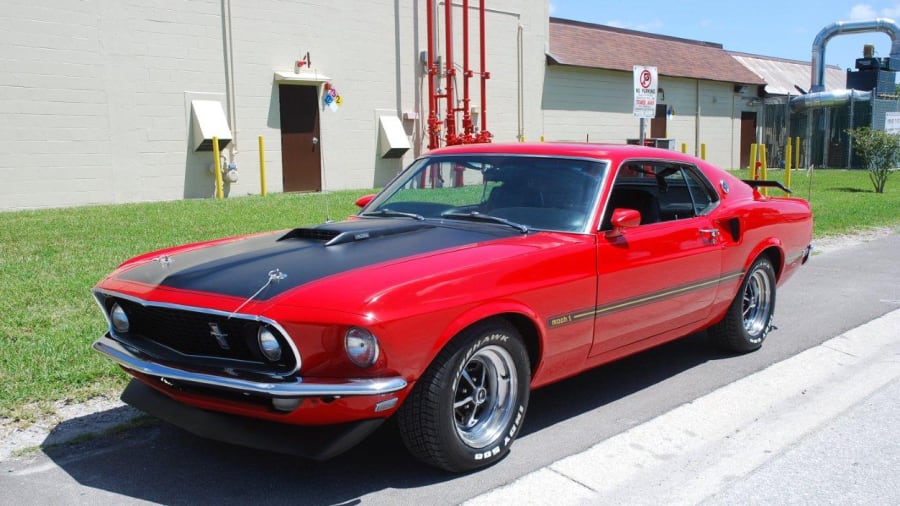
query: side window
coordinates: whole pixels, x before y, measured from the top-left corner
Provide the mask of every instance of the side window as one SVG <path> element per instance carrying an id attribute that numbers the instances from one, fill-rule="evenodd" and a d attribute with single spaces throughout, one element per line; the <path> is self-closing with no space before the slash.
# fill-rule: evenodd
<path id="1" fill-rule="evenodd" d="M 713 208 L 718 201 L 718 197 L 712 187 L 700 174 L 688 167 L 677 163 L 653 162 L 632 162 L 625 163 L 618 171 L 606 209 L 601 230 L 609 230 L 611 216 L 614 209 L 619 208 L 635 209 L 641 213 L 641 225 L 690 218 L 704 214 Z"/>
<path id="2" fill-rule="evenodd" d="M 695 215 L 701 215 L 712 209 L 718 200 L 718 196 L 706 181 L 692 171 L 685 170 L 686 179 L 693 202 Z"/>
<path id="3" fill-rule="evenodd" d="M 717 197 L 705 180 L 694 171 L 687 167 L 679 166 L 665 168 L 664 183 L 661 187 L 660 201 L 661 205 L 661 215 L 663 220 L 672 220 L 689 218 L 701 215 L 710 210 L 717 201 Z"/>

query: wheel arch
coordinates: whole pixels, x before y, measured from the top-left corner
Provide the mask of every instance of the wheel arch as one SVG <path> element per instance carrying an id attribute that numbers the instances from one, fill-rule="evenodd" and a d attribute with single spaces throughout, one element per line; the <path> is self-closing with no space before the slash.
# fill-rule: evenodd
<path id="1" fill-rule="evenodd" d="M 745 273 L 757 259 L 762 256 L 767 257 L 772 264 L 775 270 L 776 282 L 781 279 L 781 274 L 784 268 L 784 260 L 785 256 L 782 243 L 777 238 L 770 238 L 759 245 L 755 248 L 752 254 L 748 256 L 744 267 Z"/>
<path id="2" fill-rule="evenodd" d="M 543 354 L 543 337 L 544 333 L 539 324 L 540 319 L 530 308 L 516 304 L 511 304 L 490 308 L 482 306 L 462 315 L 449 325 L 442 334 L 439 344 L 433 352 L 432 361 L 439 355 L 441 351 L 462 333 L 473 326 L 492 319 L 502 319 L 516 329 L 521 336 L 528 355 L 532 376 L 537 369 Z"/>

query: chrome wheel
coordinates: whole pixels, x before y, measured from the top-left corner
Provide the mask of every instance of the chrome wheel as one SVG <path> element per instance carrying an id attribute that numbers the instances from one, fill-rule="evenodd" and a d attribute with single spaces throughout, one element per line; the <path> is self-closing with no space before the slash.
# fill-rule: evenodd
<path id="1" fill-rule="evenodd" d="M 730 305 L 721 320 L 709 328 L 709 333 L 713 340 L 723 349 L 734 352 L 744 353 L 756 350 L 762 345 L 772 327 L 772 321 L 776 300 L 776 273 L 771 261 L 767 256 L 761 256 L 754 261 Z"/>
<path id="2" fill-rule="evenodd" d="M 495 317 L 474 324 L 462 331 L 445 346 L 419 379 L 397 413 L 398 426 L 405 445 L 417 459 L 439 468 L 454 472 L 468 471 L 493 464 L 506 456 L 522 427 L 529 401 L 531 370 L 528 351 L 518 330 L 503 318 Z"/>
<path id="3" fill-rule="evenodd" d="M 772 290 L 770 276 L 762 269 L 756 269 L 752 273 L 745 286 L 742 299 L 742 310 L 743 326 L 748 335 L 753 338 L 764 335 L 770 320 L 770 314 L 772 307 Z"/>
<path id="4" fill-rule="evenodd" d="M 491 345 L 478 350 L 461 369 L 454 393 L 453 413 L 457 436 L 467 445 L 473 448 L 482 448 L 495 441 L 507 427 L 515 411 L 518 388 L 518 377 L 514 360 L 507 350 L 495 345 Z"/>

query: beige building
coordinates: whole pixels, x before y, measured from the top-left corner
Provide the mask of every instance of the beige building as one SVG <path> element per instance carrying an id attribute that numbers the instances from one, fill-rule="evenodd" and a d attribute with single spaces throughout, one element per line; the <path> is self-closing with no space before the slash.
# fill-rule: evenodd
<path id="1" fill-rule="evenodd" d="M 326 1 L 318 0 L 235 2 L 231 0 L 76 2 L 60 0 L 27 3 L 0 0 L 3 71 L 0 75 L 0 210 L 211 197 L 215 190 L 211 136 L 221 137 L 226 196 L 261 193 L 259 138 L 263 137 L 268 192 L 329 190 L 379 187 L 428 147 L 427 0 Z M 472 100 L 469 109 L 478 124 L 483 117 L 495 141 L 568 140 L 621 143 L 639 137 L 638 120 L 632 115 L 632 65 L 652 65 L 658 67 L 660 92 L 657 118 L 647 122 L 647 137 L 670 139 L 670 146 L 698 154 L 705 143 L 709 160 L 724 167 L 738 167 L 757 134 L 755 120 L 764 79 L 737 62 L 721 45 L 549 18 L 547 1 L 485 0 L 487 103 L 482 105 L 478 90 L 480 74 L 478 0 L 468 3 Z M 451 3 L 455 104 L 462 110 L 462 0 Z M 436 58 L 445 70 L 446 4 L 434 0 Z M 442 93 L 447 82 L 437 74 L 436 92 Z"/>
<path id="2" fill-rule="evenodd" d="M 633 65 L 656 65 L 659 76 L 657 117 L 647 122 L 646 137 L 672 139 L 677 150 L 685 143 L 688 152 L 699 156 L 701 143 L 706 145 L 708 160 L 726 168 L 739 167 L 742 151 L 755 141 L 755 124 L 751 123 L 757 111 L 759 88 L 766 82 L 738 62 L 718 44 L 657 35 L 573 21 L 551 18 L 549 24 L 549 50 L 543 97 L 543 131 L 546 138 L 621 143 L 640 136 L 639 120 L 633 116 Z"/>
<path id="3" fill-rule="evenodd" d="M 0 75 L 0 210 L 208 197 L 214 193 L 211 151 L 195 151 L 205 132 L 232 135 L 223 152 L 224 161 L 235 165 L 238 181 L 225 187 L 230 196 L 260 193 L 258 136 L 264 137 L 268 192 L 380 187 L 425 147 L 423 126 L 428 102 L 422 59 L 426 46 L 426 2 L 417 0 L 375 0 L 364 2 L 310 0 L 282 1 L 181 0 L 76 2 L 59 0 L 28 3 L 0 0 L 3 71 Z M 547 22 L 547 2 L 488 0 L 485 13 L 488 127 L 497 140 L 513 141 L 520 135 L 536 139 L 540 134 L 540 104 Z M 379 130 L 399 126 L 410 147 L 383 158 Z M 478 68 L 478 1 L 470 6 L 471 67 Z M 461 3 L 453 2 L 455 64 L 461 66 Z M 445 40 L 444 3 L 436 1 L 437 35 Z M 341 95 L 341 105 L 334 110 L 323 102 L 326 86 Z M 481 110 L 476 90 L 471 106 Z"/>

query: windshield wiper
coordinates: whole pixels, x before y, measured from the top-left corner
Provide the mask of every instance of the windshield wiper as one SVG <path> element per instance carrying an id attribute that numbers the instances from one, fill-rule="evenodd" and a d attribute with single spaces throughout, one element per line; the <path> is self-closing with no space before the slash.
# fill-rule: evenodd
<path id="1" fill-rule="evenodd" d="M 441 214 L 442 217 L 473 220 L 478 221 L 487 221 L 504 224 L 514 228 L 518 230 L 522 233 L 528 233 L 529 229 L 528 226 L 500 217 L 486 214 L 483 214 L 476 211 L 466 212 L 461 212 L 449 211 Z"/>
<path id="2" fill-rule="evenodd" d="M 406 217 L 415 219 L 420 221 L 425 220 L 424 216 L 414 213 L 390 210 L 391 209 L 380 209 L 376 211 L 373 211 L 362 213 L 362 216 L 371 216 L 394 217 Z"/>

